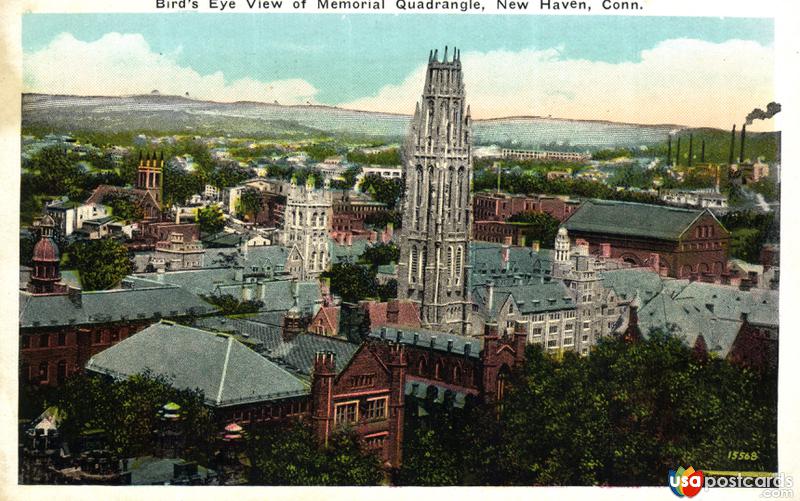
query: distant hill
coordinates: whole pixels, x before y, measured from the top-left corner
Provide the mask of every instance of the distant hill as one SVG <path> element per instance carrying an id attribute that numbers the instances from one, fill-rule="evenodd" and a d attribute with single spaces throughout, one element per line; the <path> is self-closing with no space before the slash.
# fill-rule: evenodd
<path id="1" fill-rule="evenodd" d="M 110 132 L 163 131 L 171 133 L 225 134 L 260 137 L 287 137 L 344 136 L 385 140 L 398 140 L 406 134 L 410 118 L 406 115 L 357 111 L 317 105 L 293 106 L 252 102 L 222 103 L 156 94 L 112 97 L 96 97 L 32 94 L 23 94 L 22 99 L 22 126 L 41 130 Z M 667 134 L 685 129 L 680 125 L 646 125 L 533 117 L 514 117 L 486 120 L 475 120 L 474 125 L 475 142 L 480 145 L 494 144 L 517 148 L 546 148 L 566 150 L 651 146 L 664 143 Z"/>

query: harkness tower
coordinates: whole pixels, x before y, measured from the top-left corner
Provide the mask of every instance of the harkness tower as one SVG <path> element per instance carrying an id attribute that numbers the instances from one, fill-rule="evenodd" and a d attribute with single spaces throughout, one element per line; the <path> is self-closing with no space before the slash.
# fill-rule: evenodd
<path id="1" fill-rule="evenodd" d="M 472 173 L 471 140 L 471 122 L 469 108 L 465 106 L 465 95 L 459 50 L 454 49 L 452 60 L 448 62 L 448 52 L 446 47 L 441 62 L 437 50 L 430 53 L 422 99 L 417 105 L 403 152 L 403 164 L 406 186 L 402 225 L 401 253 L 398 268 L 398 297 L 420 302 L 421 319 L 425 327 L 465 335 L 470 334 L 471 300 L 468 281 L 469 260 L 468 253 L 471 236 L 471 194 L 470 189 Z"/>

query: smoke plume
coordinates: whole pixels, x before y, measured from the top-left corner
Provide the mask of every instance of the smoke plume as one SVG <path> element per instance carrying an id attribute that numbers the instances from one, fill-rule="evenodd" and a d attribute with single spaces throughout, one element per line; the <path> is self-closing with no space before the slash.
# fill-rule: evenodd
<path id="1" fill-rule="evenodd" d="M 746 124 L 749 125 L 755 120 L 759 120 L 768 119 L 772 117 L 776 114 L 781 111 L 781 104 L 774 102 L 770 102 L 767 106 L 765 111 L 759 108 L 755 109 L 748 114 L 746 118 Z"/>

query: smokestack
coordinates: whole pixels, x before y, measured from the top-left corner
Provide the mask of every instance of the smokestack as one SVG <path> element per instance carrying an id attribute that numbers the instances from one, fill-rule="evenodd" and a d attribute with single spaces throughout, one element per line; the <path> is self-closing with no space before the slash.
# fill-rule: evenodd
<path id="1" fill-rule="evenodd" d="M 676 159 L 675 166 L 679 166 L 680 164 L 680 153 L 681 139 L 682 138 L 678 137 L 677 148 Z"/>
<path id="2" fill-rule="evenodd" d="M 671 135 L 669 135 L 668 138 L 668 147 L 667 162 L 668 166 L 671 162 L 672 158 L 672 148 Z"/>
<path id="3" fill-rule="evenodd" d="M 705 163 L 705 141 L 703 138 L 701 145 L 701 163 Z"/>
<path id="4" fill-rule="evenodd" d="M 739 158 L 739 162 L 740 164 L 744 162 L 745 148 L 746 128 L 746 124 L 743 124 L 741 132 L 740 153 Z"/>
<path id="5" fill-rule="evenodd" d="M 693 134 L 690 133 L 689 153 L 688 162 L 688 166 L 692 167 L 693 147 Z"/>

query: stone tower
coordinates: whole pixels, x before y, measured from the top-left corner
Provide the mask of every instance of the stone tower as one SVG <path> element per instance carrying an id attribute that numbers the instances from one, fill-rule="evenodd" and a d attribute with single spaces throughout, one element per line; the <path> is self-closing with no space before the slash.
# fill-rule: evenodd
<path id="1" fill-rule="evenodd" d="M 160 208 L 162 207 L 163 189 L 163 174 L 164 160 L 162 151 L 159 158 L 156 153 L 149 154 L 145 156 L 139 155 L 139 164 L 137 172 L 137 177 L 136 188 L 150 192 Z"/>
<path id="2" fill-rule="evenodd" d="M 554 245 L 555 255 L 554 263 L 567 263 L 570 259 L 570 249 L 571 247 L 567 229 L 563 227 L 560 227 L 557 234 Z"/>
<path id="3" fill-rule="evenodd" d="M 398 297 L 420 303 L 421 320 L 428 328 L 466 335 L 470 333 L 471 300 L 468 281 L 472 199 L 470 189 L 472 172 L 470 111 L 466 105 L 459 50 L 455 50 L 450 62 L 446 48 L 441 62 L 437 51 L 430 54 L 421 102 L 417 106 L 403 152 L 403 164 L 406 187 L 404 203 L 400 262 L 398 268 Z"/>
<path id="4" fill-rule="evenodd" d="M 325 182 L 325 189 L 319 190 L 315 189 L 313 176 L 309 176 L 305 185 L 299 187 L 294 177 L 291 182 L 284 214 L 283 243 L 290 249 L 290 257 L 302 260 L 302 270 L 297 277 L 304 280 L 315 278 L 327 269 L 330 261 L 329 244 L 329 230 L 332 218 L 332 199 L 328 181 Z"/>

